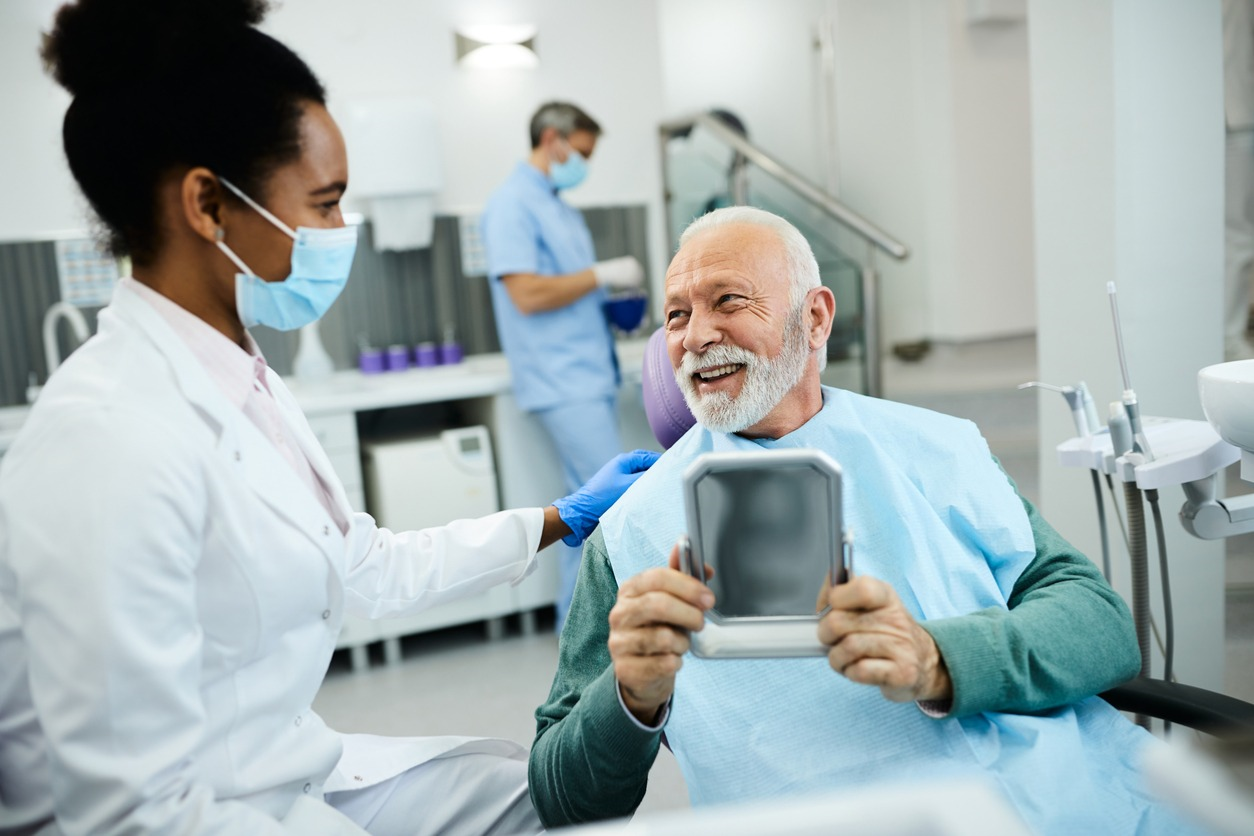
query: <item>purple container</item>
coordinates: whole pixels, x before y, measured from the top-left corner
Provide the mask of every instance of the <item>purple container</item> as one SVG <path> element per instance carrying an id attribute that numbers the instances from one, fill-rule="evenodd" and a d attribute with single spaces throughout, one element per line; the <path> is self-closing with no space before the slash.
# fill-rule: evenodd
<path id="1" fill-rule="evenodd" d="M 398 371 L 407 369 L 409 366 L 409 353 L 408 348 L 404 345 L 393 345 L 388 347 L 386 354 L 386 367 L 388 371 Z"/>
<path id="2" fill-rule="evenodd" d="M 385 354 L 383 350 L 371 348 L 361 349 L 359 356 L 359 369 L 364 374 L 376 374 L 385 371 Z"/>
<path id="3" fill-rule="evenodd" d="M 421 368 L 432 367 L 438 365 L 439 360 L 436 343 L 430 342 L 424 342 L 417 345 L 414 352 L 416 366 Z"/>
<path id="4" fill-rule="evenodd" d="M 447 365 L 460 363 L 463 358 L 463 351 L 459 342 L 446 342 L 441 344 L 439 349 L 440 363 Z"/>

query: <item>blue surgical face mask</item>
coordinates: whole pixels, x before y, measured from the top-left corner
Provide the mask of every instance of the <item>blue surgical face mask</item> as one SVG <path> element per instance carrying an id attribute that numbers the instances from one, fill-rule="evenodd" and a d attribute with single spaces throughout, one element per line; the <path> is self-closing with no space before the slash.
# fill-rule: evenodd
<path id="1" fill-rule="evenodd" d="M 294 239 L 289 276 L 282 281 L 268 282 L 256 275 L 221 239 L 221 229 L 216 246 L 242 271 L 236 275 L 235 295 L 238 315 L 245 327 L 261 325 L 284 331 L 295 330 L 315 321 L 324 315 L 345 287 L 354 257 L 357 240 L 357 227 L 321 228 L 299 227 L 293 230 L 227 180 L 219 177 L 223 184 L 269 221 Z"/>
<path id="2" fill-rule="evenodd" d="M 549 177 L 555 188 L 561 190 L 573 188 L 583 182 L 588 172 L 588 165 L 584 155 L 571 147 L 565 162 L 551 161 L 549 169 Z"/>

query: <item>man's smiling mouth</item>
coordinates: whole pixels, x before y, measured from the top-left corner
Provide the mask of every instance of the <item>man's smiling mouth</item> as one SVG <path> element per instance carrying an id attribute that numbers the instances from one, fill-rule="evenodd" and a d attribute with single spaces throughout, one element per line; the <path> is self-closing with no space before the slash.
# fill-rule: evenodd
<path id="1" fill-rule="evenodd" d="M 722 378 L 733 374 L 743 368 L 745 364 L 728 364 L 711 369 L 698 371 L 693 376 L 702 381 L 710 381 Z"/>

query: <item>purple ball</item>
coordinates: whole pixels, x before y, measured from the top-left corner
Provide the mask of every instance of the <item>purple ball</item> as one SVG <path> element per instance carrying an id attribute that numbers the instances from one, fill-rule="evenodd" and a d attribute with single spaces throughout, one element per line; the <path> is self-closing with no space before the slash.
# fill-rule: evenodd
<path id="1" fill-rule="evenodd" d="M 697 422 L 689 409 L 675 380 L 673 371 L 666 349 L 665 328 L 661 327 L 656 330 L 648 341 L 644 356 L 642 375 L 643 399 L 647 418 L 656 439 L 667 450 Z"/>

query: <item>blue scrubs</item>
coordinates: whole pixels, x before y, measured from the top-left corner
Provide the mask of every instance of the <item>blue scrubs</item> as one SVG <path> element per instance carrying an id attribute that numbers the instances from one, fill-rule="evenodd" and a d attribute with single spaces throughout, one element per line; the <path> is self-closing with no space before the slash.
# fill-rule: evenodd
<path id="1" fill-rule="evenodd" d="M 522 161 L 490 198 L 481 219 L 493 307 L 502 348 L 509 360 L 514 393 L 520 409 L 535 413 L 552 438 L 560 458 L 568 490 L 575 490 L 622 449 L 614 405 L 620 377 L 612 336 L 602 308 L 606 293 L 600 287 L 562 308 L 526 315 L 516 307 L 499 277 L 512 274 L 563 275 L 589 269 L 596 260 L 591 235 L 580 212 L 561 200 L 545 173 Z M 557 604 L 559 632 L 565 619 L 580 560 L 580 551 L 559 544 L 560 595 Z"/>

